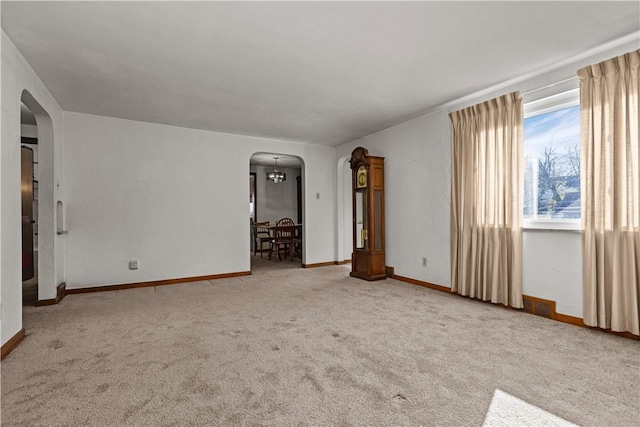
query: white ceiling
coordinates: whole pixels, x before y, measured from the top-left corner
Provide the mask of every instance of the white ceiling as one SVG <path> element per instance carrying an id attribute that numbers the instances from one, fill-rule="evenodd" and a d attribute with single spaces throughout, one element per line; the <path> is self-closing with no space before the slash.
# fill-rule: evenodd
<path id="1" fill-rule="evenodd" d="M 1 25 L 65 111 L 73 111 L 208 130 L 276 138 L 328 145 L 337 145 L 402 122 L 436 106 L 505 81 L 550 66 L 602 43 L 640 31 L 638 2 L 210 2 L 3 2 Z"/>

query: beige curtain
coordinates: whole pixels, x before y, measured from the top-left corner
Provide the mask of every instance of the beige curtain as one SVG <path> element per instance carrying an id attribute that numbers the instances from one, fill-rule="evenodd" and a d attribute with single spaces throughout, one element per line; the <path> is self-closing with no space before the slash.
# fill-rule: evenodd
<path id="1" fill-rule="evenodd" d="M 523 200 L 523 123 L 522 100 L 520 93 L 515 92 L 450 114 L 452 129 L 451 246 L 452 291 L 470 297 L 519 308 L 523 307 L 522 294 L 522 228 L 521 223 Z"/>
<path id="2" fill-rule="evenodd" d="M 639 83 L 640 50 L 579 70 L 581 117 L 581 162 L 583 281 L 583 307 L 584 321 L 587 325 L 640 335 L 639 317 L 640 303 L 640 232 Z"/>

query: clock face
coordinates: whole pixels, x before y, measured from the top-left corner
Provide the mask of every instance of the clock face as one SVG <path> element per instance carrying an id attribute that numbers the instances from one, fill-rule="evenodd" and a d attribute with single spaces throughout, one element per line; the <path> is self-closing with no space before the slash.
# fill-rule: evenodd
<path id="1" fill-rule="evenodd" d="M 363 188 L 367 186 L 367 171 L 365 167 L 361 165 L 358 169 L 357 174 L 357 180 L 356 185 L 357 183 L 357 188 Z"/>

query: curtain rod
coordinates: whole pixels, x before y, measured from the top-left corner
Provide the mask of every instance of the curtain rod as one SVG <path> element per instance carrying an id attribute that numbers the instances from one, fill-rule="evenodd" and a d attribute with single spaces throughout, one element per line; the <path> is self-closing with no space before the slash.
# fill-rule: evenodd
<path id="1" fill-rule="evenodd" d="M 574 76 L 548 85 L 528 91 L 523 93 L 523 96 L 552 87 L 560 84 L 578 79 L 578 76 Z"/>

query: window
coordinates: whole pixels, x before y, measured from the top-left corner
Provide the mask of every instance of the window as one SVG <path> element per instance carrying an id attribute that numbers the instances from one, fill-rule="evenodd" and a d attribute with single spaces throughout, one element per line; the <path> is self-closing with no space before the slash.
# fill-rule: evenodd
<path id="1" fill-rule="evenodd" d="M 524 226 L 531 228 L 563 228 L 574 229 L 580 226 L 580 112 L 577 88 L 571 91 L 545 98 L 525 104 L 524 137 L 525 154 L 524 187 Z"/>

